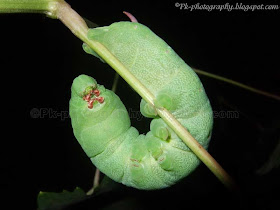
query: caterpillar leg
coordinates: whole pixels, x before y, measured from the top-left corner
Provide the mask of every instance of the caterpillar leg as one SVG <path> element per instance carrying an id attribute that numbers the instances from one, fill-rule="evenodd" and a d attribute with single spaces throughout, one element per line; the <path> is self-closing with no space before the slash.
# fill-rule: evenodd
<path id="1" fill-rule="evenodd" d="M 156 97 L 155 102 L 155 106 L 158 108 L 166 108 L 168 110 L 175 110 L 176 106 L 175 108 L 176 104 L 174 98 L 171 94 L 170 92 L 166 91 L 161 91 Z"/>
<path id="2" fill-rule="evenodd" d="M 156 109 L 154 108 L 156 107 L 159 108 L 165 108 L 168 110 L 175 110 L 176 106 L 176 101 L 175 103 L 174 97 L 170 92 L 166 91 L 162 91 L 156 96 L 155 103 L 155 107 L 153 106 L 142 99 L 140 105 L 140 110 L 142 115 L 149 118 L 155 118 L 157 115 Z"/>
<path id="3" fill-rule="evenodd" d="M 165 172 L 171 167 L 165 164 L 165 160 L 163 151 L 163 147 L 162 143 L 166 143 L 164 141 L 156 137 L 150 132 L 146 136 L 140 135 L 132 145 L 132 150 L 127 166 L 125 170 L 124 181 L 127 181 L 128 185 L 135 187 L 139 189 L 157 189 L 164 188 L 169 186 L 173 180 L 170 182 L 165 180 L 172 179 L 172 175 Z M 163 167 L 160 166 L 163 165 Z"/>
<path id="4" fill-rule="evenodd" d="M 166 147 L 166 142 L 161 140 L 163 140 L 164 139 L 160 139 L 150 134 L 151 135 L 147 135 L 148 140 L 147 141 L 147 146 L 148 150 L 151 154 L 155 160 L 159 164 L 161 168 L 168 171 L 173 169 L 172 164 L 172 163 L 174 164 L 172 156 L 168 151 L 168 150 Z"/>
<path id="5" fill-rule="evenodd" d="M 131 178 L 132 182 L 137 185 L 141 185 L 141 183 L 143 180 L 145 174 L 143 162 L 143 159 L 147 154 L 146 148 L 144 147 L 142 141 L 141 143 L 142 138 L 146 138 L 142 135 L 137 138 L 139 138 L 139 142 L 135 143 L 135 145 L 133 145 L 131 154 L 130 158 L 129 163 Z"/>
<path id="6" fill-rule="evenodd" d="M 174 161 L 173 157 L 172 156 L 168 151 L 164 151 L 162 155 L 157 158 L 157 160 L 161 167 L 162 168 L 167 171 L 169 171 L 173 169 Z"/>
<path id="7" fill-rule="evenodd" d="M 155 118 L 157 115 L 156 109 L 152 105 L 148 103 L 144 100 L 142 98 L 140 105 L 140 111 L 142 115 L 148 118 Z"/>
<path id="8" fill-rule="evenodd" d="M 82 48 L 83 46 L 83 50 L 87 53 L 92 55 L 100 59 L 101 62 L 106 63 L 95 51 L 90 48 L 87 44 L 83 43 Z"/>
<path id="9" fill-rule="evenodd" d="M 167 141 L 170 137 L 170 132 L 167 126 L 162 120 L 158 119 L 154 119 L 151 123 L 150 128 L 153 135 L 165 141 Z"/>

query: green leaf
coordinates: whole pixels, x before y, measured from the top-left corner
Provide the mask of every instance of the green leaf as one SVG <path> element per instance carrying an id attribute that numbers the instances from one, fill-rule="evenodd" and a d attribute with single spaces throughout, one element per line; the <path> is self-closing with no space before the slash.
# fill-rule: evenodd
<path id="1" fill-rule="evenodd" d="M 64 190 L 60 193 L 52 192 L 41 192 L 39 193 L 37 198 L 38 210 L 50 210 L 50 209 L 54 210 L 58 210 L 77 202 L 81 201 L 87 198 L 87 196 L 85 192 L 80 188 L 77 187 L 73 192 L 70 192 L 66 190 Z"/>

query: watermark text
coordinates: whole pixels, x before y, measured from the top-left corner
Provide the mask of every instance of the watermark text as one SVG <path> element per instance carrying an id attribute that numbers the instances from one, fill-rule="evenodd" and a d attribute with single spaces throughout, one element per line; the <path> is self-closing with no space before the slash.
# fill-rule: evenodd
<path id="1" fill-rule="evenodd" d="M 251 11 L 270 10 L 279 10 L 279 5 L 275 4 L 274 5 L 258 4 L 246 4 L 240 3 L 232 4 L 228 3 L 222 4 L 208 4 L 194 3 L 196 4 L 182 3 L 176 2 L 175 5 L 175 7 L 179 8 L 181 10 L 195 11 L 199 11 L 204 10 L 209 12 L 214 11 L 226 11 L 230 12 L 236 10 L 245 11 L 243 12 Z"/>

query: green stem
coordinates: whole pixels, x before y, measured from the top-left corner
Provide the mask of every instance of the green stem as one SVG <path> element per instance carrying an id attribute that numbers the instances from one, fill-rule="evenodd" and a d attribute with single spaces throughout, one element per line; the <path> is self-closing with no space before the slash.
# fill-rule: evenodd
<path id="1" fill-rule="evenodd" d="M 57 5 L 63 0 L 0 0 L 0 13 L 40 13 L 45 14 L 50 17 L 52 18 L 56 18 L 55 12 L 57 9 Z"/>
<path id="2" fill-rule="evenodd" d="M 114 80 L 112 87 L 112 91 L 115 92 L 116 92 L 117 86 L 119 79 L 119 75 L 116 71 L 115 75 Z"/>
<path id="3" fill-rule="evenodd" d="M 133 74 L 110 52 L 106 47 L 97 41 L 89 40 L 87 36 L 88 28 L 86 24 L 79 14 L 74 11 L 66 2 L 62 1 L 55 1 L 58 3 L 55 8 L 56 10 L 50 12 L 55 16 L 63 22 L 73 33 L 90 47 L 120 75 L 141 97 L 147 102 L 154 105 L 154 101 L 155 97 Z M 165 109 L 157 109 L 159 116 L 167 123 L 184 142 L 198 157 L 219 179 L 224 185 L 231 189 L 235 186 L 233 181 L 229 175 L 226 172 L 205 149 L 194 139 L 191 135 L 169 111 Z M 0 1 L 0 12 L 1 10 L 1 0 Z M 24 3 L 28 0 L 23 0 Z M 20 2 L 19 0 L 16 1 Z"/>

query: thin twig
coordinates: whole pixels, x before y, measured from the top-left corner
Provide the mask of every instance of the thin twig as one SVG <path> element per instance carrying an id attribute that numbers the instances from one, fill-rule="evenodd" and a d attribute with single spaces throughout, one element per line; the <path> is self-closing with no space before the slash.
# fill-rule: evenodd
<path id="1" fill-rule="evenodd" d="M 193 69 L 194 71 L 199 74 L 204 75 L 208 77 L 212 78 L 228 83 L 239 87 L 255 93 L 268 97 L 275 99 L 280 101 L 280 96 L 274 94 L 261 90 L 257 89 L 241 83 L 224 77 L 214 74 L 204 71 L 194 68 Z"/>
<path id="2" fill-rule="evenodd" d="M 97 187 L 99 186 L 100 174 L 100 170 L 97 168 L 96 168 L 94 177 L 93 184 L 92 188 L 85 194 L 90 195 L 92 195 Z"/>
<path id="3" fill-rule="evenodd" d="M 112 86 L 112 90 L 115 94 L 117 87 L 119 78 L 119 74 L 116 72 L 114 77 L 114 81 Z"/>

